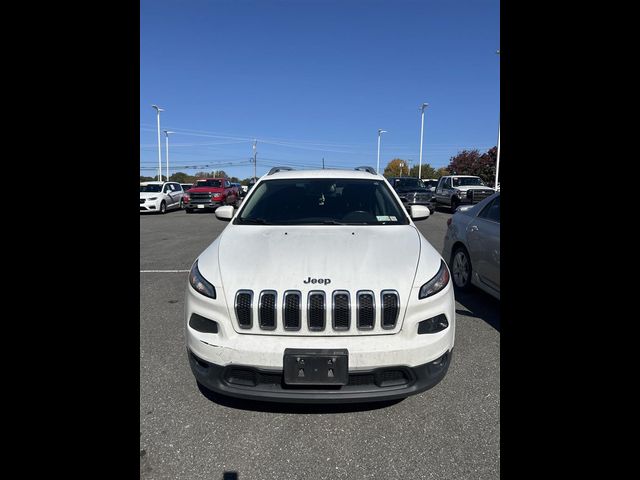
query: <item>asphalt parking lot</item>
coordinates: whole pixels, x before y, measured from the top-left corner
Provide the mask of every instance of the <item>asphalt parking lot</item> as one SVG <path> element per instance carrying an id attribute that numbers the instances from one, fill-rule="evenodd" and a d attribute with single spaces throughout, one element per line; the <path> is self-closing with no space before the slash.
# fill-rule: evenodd
<path id="1" fill-rule="evenodd" d="M 430 390 L 395 403 L 341 406 L 288 406 L 210 398 L 200 391 L 190 370 L 186 354 L 183 313 L 187 271 L 195 259 L 217 236 L 227 224 L 216 219 L 213 213 L 173 211 L 164 215 L 140 214 L 140 479 L 271 479 L 290 478 L 327 479 L 350 478 L 397 479 L 497 479 L 500 475 L 500 325 L 499 302 L 477 290 L 464 295 L 457 294 L 457 324 L 455 348 L 451 366 L 443 381 Z M 442 251 L 449 212 L 444 209 L 415 224 L 437 250 Z"/>

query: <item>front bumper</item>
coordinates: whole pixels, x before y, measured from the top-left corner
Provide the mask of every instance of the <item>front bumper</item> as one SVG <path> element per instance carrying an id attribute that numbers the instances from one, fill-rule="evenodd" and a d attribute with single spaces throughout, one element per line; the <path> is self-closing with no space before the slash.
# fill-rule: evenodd
<path id="1" fill-rule="evenodd" d="M 222 200 L 219 201 L 212 201 L 205 203 L 191 203 L 184 204 L 184 208 L 193 209 L 193 210 L 204 209 L 214 209 L 224 204 Z"/>
<path id="2" fill-rule="evenodd" d="M 399 399 L 422 392 L 434 386 L 444 378 L 450 364 L 453 351 L 449 350 L 434 361 L 413 367 L 395 366 L 355 371 L 350 371 L 348 384 L 343 386 L 317 387 L 287 386 L 283 380 L 283 371 L 275 369 L 264 369 L 234 364 L 223 366 L 208 362 L 198 357 L 189 350 L 188 355 L 191 369 L 198 382 L 208 389 L 216 393 L 244 399 L 292 403 L 347 403 L 369 401 L 385 401 Z"/>
<path id="3" fill-rule="evenodd" d="M 453 349 L 455 338 L 455 303 L 451 281 L 445 289 L 427 300 L 417 300 L 418 287 L 412 291 L 412 298 L 399 330 L 395 333 L 370 335 L 364 334 L 333 335 L 327 332 L 312 335 L 280 334 L 251 334 L 235 331 L 222 287 L 217 288 L 218 299 L 211 299 L 196 292 L 191 286 L 187 286 L 185 308 L 185 334 L 192 370 L 199 382 L 212 391 L 245 398 L 264 398 L 276 401 L 307 402 L 342 402 L 401 398 L 426 390 L 439 382 L 446 372 L 446 368 L 436 371 L 432 365 Z M 349 374 L 355 376 L 353 382 L 360 382 L 361 389 L 356 389 L 354 385 L 331 389 L 314 390 L 286 387 L 274 375 L 282 377 L 284 352 L 287 348 L 302 349 L 347 349 Z M 254 386 L 239 385 L 223 381 L 228 370 L 236 367 L 251 370 L 245 377 L 268 375 L 271 380 L 267 387 L 256 381 Z M 418 334 L 418 322 L 442 314 L 446 315 L 450 326 L 439 332 L 430 334 Z M 207 333 L 194 329 L 189 323 L 192 313 L 217 322 L 216 332 Z M 387 371 L 405 371 L 404 382 L 393 385 L 378 385 L 374 380 Z M 369 382 L 364 386 L 362 376 L 368 376 Z M 445 357 L 447 365 L 450 357 Z"/>
<path id="4" fill-rule="evenodd" d="M 140 203 L 140 212 L 155 212 L 159 211 L 159 209 L 158 204 L 154 201 L 150 202 Z"/>

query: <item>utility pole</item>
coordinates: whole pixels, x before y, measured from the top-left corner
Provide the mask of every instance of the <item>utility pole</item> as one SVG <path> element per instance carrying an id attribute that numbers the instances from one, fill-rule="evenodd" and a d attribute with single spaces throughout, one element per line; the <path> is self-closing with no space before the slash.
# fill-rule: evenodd
<path id="1" fill-rule="evenodd" d="M 257 167 L 256 163 L 257 153 L 257 139 L 255 139 L 253 144 L 253 148 L 254 156 L 253 154 L 254 172 L 254 182 L 256 178 Z"/>
<path id="2" fill-rule="evenodd" d="M 325 169 L 324 156 L 322 159 L 322 169 Z"/>

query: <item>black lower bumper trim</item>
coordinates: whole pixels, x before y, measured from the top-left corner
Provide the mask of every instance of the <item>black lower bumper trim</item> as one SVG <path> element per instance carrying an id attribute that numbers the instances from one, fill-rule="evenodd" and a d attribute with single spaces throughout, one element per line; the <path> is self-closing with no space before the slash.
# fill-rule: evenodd
<path id="1" fill-rule="evenodd" d="M 245 399 L 289 403 L 344 403 L 395 400 L 420 393 L 434 386 L 444 378 L 449 366 L 453 352 L 449 351 L 434 361 L 414 367 L 399 366 L 349 372 L 349 379 L 347 385 L 322 387 L 314 386 L 289 386 L 284 383 L 282 370 L 269 370 L 234 364 L 223 366 L 207 362 L 188 351 L 189 362 L 194 376 L 201 385 L 218 394 Z"/>

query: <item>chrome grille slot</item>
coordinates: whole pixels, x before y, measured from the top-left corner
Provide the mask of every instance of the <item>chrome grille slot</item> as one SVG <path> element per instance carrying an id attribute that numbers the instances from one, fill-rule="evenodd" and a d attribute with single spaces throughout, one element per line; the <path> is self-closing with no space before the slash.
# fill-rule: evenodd
<path id="1" fill-rule="evenodd" d="M 286 291 L 283 296 L 283 324 L 285 330 L 300 330 L 301 326 L 301 293 L 298 291 Z"/>
<path id="2" fill-rule="evenodd" d="M 235 304 L 235 312 L 238 323 L 241 328 L 250 329 L 252 326 L 252 316 L 253 296 L 253 292 L 250 290 L 240 290 L 236 293 Z"/>
<path id="3" fill-rule="evenodd" d="M 333 291 L 332 300 L 332 324 L 334 330 L 349 330 L 350 326 L 350 297 L 348 291 L 340 290 Z"/>
<path id="4" fill-rule="evenodd" d="M 259 325 L 261 329 L 270 330 L 274 330 L 276 327 L 276 305 L 277 293 L 272 290 L 265 290 L 260 293 L 258 309 Z"/>
<path id="5" fill-rule="evenodd" d="M 394 328 L 400 311 L 399 296 L 397 292 L 393 290 L 384 290 L 381 292 L 382 318 L 382 329 L 390 329 Z"/>
<path id="6" fill-rule="evenodd" d="M 308 297 L 308 327 L 310 331 L 320 331 L 324 330 L 325 326 L 326 309 L 325 308 L 325 293 L 321 291 L 310 291 Z"/>
<path id="7" fill-rule="evenodd" d="M 357 329 L 370 330 L 374 328 L 375 320 L 375 297 L 372 291 L 361 291 L 357 293 Z"/>

